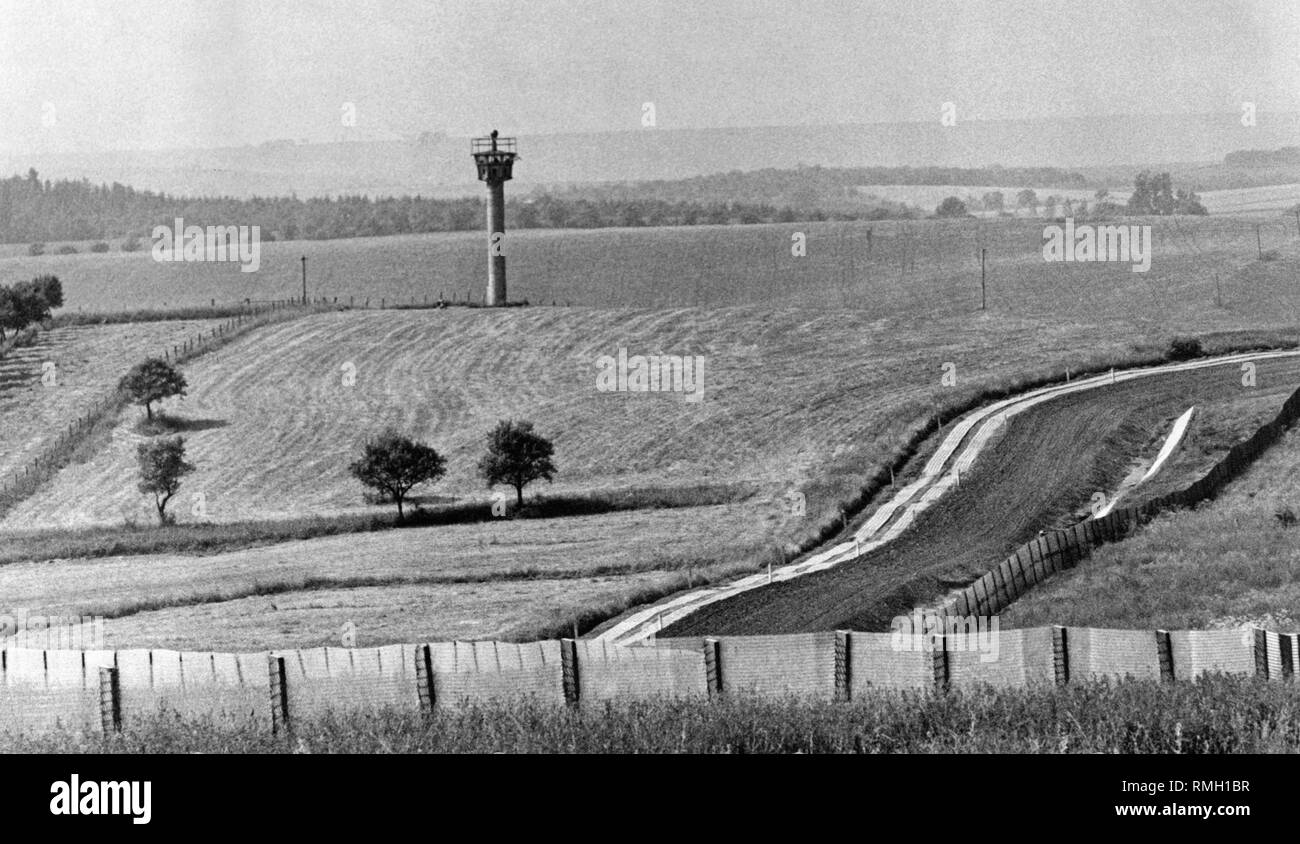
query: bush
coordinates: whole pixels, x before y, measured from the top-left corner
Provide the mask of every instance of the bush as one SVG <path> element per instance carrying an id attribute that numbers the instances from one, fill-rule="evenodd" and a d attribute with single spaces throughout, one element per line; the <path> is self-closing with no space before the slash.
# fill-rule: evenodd
<path id="1" fill-rule="evenodd" d="M 1175 337 L 1171 342 L 1166 355 L 1167 360 L 1187 360 L 1199 357 L 1204 353 L 1200 340 L 1194 337 Z"/>
<path id="2" fill-rule="evenodd" d="M 1284 506 L 1278 510 L 1274 514 L 1281 527 L 1286 528 L 1293 527 L 1297 522 L 1297 515 L 1290 506 Z"/>
<path id="3" fill-rule="evenodd" d="M 28 248 L 28 254 L 31 256 L 44 256 L 46 247 L 44 243 L 31 243 Z"/>
<path id="4" fill-rule="evenodd" d="M 140 250 L 142 245 L 136 234 L 132 233 L 127 235 L 120 248 L 124 252 L 135 252 Z"/>
<path id="5" fill-rule="evenodd" d="M 89 251 L 93 253 L 106 253 L 110 250 L 109 243 L 101 241 L 95 243 L 91 246 Z"/>
<path id="6" fill-rule="evenodd" d="M 1279 251 L 1274 249 L 1275 250 L 1265 250 L 1260 256 L 1260 260 L 1269 262 L 1279 260 L 1281 256 Z"/>
<path id="7" fill-rule="evenodd" d="M 78 252 L 75 246 L 66 244 L 61 246 L 56 250 L 56 254 L 62 255 L 77 254 Z"/>

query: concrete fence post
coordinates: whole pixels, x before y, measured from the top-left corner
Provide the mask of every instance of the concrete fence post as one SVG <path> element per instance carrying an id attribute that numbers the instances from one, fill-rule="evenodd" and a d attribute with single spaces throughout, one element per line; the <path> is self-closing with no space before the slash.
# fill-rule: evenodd
<path id="1" fill-rule="evenodd" d="M 1171 634 L 1167 631 L 1157 629 L 1155 633 L 1161 682 L 1174 682 L 1174 669 Z"/>
<path id="2" fill-rule="evenodd" d="M 846 702 L 851 700 L 851 633 L 846 630 L 836 630 L 835 635 L 834 678 L 836 700 Z"/>
<path id="3" fill-rule="evenodd" d="M 1279 644 L 1282 678 L 1283 682 L 1294 682 L 1295 662 L 1294 634 L 1281 633 L 1279 637 Z"/>
<path id="4" fill-rule="evenodd" d="M 121 697 L 119 669 L 115 667 L 100 667 L 99 672 L 100 702 L 101 725 L 104 733 L 111 733 L 120 732 L 122 727 Z"/>
<path id="5" fill-rule="evenodd" d="M 935 635 L 936 645 L 932 653 L 932 661 L 934 684 L 934 690 L 941 694 L 948 692 L 950 677 L 948 655 L 948 636 L 943 634 Z"/>
<path id="6" fill-rule="evenodd" d="M 1070 677 L 1068 647 L 1068 629 L 1060 625 L 1052 627 L 1053 654 L 1054 658 L 1055 679 L 1058 686 L 1067 684 Z"/>
<path id="7" fill-rule="evenodd" d="M 707 692 L 710 699 L 715 699 L 721 695 L 723 691 L 722 665 L 719 639 L 714 638 L 704 638 L 703 645 Z"/>
<path id="8" fill-rule="evenodd" d="M 425 644 L 418 647 L 415 654 L 417 686 L 420 708 L 423 714 L 431 715 L 435 709 L 436 699 L 434 684 L 434 672 L 432 666 L 431 645 Z"/>
<path id="9" fill-rule="evenodd" d="M 1256 669 L 1256 674 L 1266 679 L 1269 679 L 1269 671 L 1267 647 L 1267 631 L 1261 628 L 1254 629 L 1254 658 Z"/>
<path id="10" fill-rule="evenodd" d="M 563 693 L 566 704 L 576 706 L 579 702 L 580 689 L 579 684 L 579 668 L 577 654 L 576 639 L 561 639 L 561 657 Z"/>
<path id="11" fill-rule="evenodd" d="M 288 694 L 285 661 L 284 657 L 271 655 L 269 661 L 270 698 L 273 734 L 279 734 L 288 727 L 289 715 Z"/>

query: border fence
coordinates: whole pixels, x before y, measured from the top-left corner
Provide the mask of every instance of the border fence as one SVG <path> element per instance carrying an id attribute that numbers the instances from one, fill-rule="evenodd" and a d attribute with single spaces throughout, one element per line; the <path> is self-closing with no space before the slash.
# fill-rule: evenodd
<path id="1" fill-rule="evenodd" d="M 90 733 L 126 729 L 162 712 L 283 732 L 299 719 L 326 714 L 392 709 L 427 713 L 472 702 L 526 700 L 572 707 L 603 707 L 606 702 L 665 698 L 715 699 L 726 694 L 846 701 L 887 691 L 941 694 L 948 690 L 983 686 L 1019 688 L 1130 676 L 1169 683 L 1219 671 L 1293 683 L 1300 666 L 1300 634 L 1281 634 L 1261 629 L 1178 631 L 1042 627 L 987 632 L 998 639 L 993 655 L 968 645 L 976 634 L 950 631 L 921 637 L 928 645 L 893 634 L 844 631 L 788 635 L 663 639 L 651 645 L 619 646 L 599 641 L 570 639 L 517 644 L 487 641 L 405 644 L 363 649 L 326 648 L 248 653 L 207 653 L 160 650 L 0 650 L 0 733 L 33 733 L 59 728 Z"/>
<path id="2" fill-rule="evenodd" d="M 1103 517 L 1086 519 L 1066 529 L 1047 532 L 1019 548 L 1000 564 L 954 595 L 948 597 L 936 611 L 941 615 L 964 617 L 970 615 L 992 616 L 1004 610 L 1029 590 L 1055 573 L 1071 568 L 1090 555 L 1093 548 L 1106 542 L 1122 539 L 1144 522 L 1169 509 L 1193 506 L 1211 497 L 1236 478 L 1300 418 L 1300 390 L 1296 390 L 1284 403 L 1275 419 L 1263 425 L 1249 438 L 1237 444 L 1201 478 L 1189 486 L 1135 507 L 1117 508 Z"/>

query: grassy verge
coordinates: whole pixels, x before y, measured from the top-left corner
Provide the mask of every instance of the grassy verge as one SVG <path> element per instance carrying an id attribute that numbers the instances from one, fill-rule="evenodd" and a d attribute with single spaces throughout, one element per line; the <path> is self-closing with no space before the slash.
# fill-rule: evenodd
<path id="1" fill-rule="evenodd" d="M 1300 527 L 1296 527 L 1296 514 L 1300 512 L 1300 431 L 1292 430 L 1257 460 L 1244 475 L 1224 488 L 1215 499 L 1194 509 L 1177 510 L 1156 517 L 1139 532 L 1125 540 L 1098 548 L 1090 559 L 1018 600 L 1002 617 L 1005 626 L 1029 627 L 1046 623 L 1104 627 L 1155 627 L 1165 629 L 1193 629 L 1237 626 L 1246 622 L 1289 632 L 1300 630 L 1295 618 L 1300 601 Z"/>
<path id="2" fill-rule="evenodd" d="M 99 528 L 73 531 L 58 530 L 17 533 L 6 536 L 0 551 L 0 564 L 40 559 L 71 559 L 168 553 L 209 554 L 292 541 L 355 533 L 497 521 L 490 503 L 472 503 L 409 511 L 403 521 L 395 513 L 308 517 L 288 520 L 218 524 L 206 523 L 148 527 Z M 580 496 L 539 497 L 518 508 L 508 503 L 505 518 L 543 519 L 602 514 L 632 510 L 697 507 L 746 501 L 758 492 L 752 485 L 740 483 L 630 489 Z"/>
<path id="3" fill-rule="evenodd" d="M 287 734 L 274 736 L 267 730 L 165 714 L 128 725 L 122 734 L 107 736 L 62 732 L 30 737 L 0 736 L 0 751 L 40 753 L 305 753 L 903 753 L 1237 753 L 1300 751 L 1300 720 L 1293 688 L 1253 678 L 1209 676 L 1192 683 L 1160 684 L 1148 681 L 1094 682 L 1019 690 L 977 690 L 944 695 L 877 695 L 847 704 L 731 697 L 719 702 L 672 700 L 614 704 L 575 711 L 534 702 L 485 704 L 440 711 L 428 720 L 415 713 L 391 711 L 298 719 Z"/>
<path id="4" fill-rule="evenodd" d="M 50 327 L 118 324 L 122 323 L 227 319 L 242 316 L 246 317 L 269 314 L 279 311 L 323 311 L 336 310 L 337 306 L 318 304 L 301 306 L 288 301 L 274 306 L 264 303 L 236 303 L 162 309 L 138 309 L 119 311 L 92 312 L 70 311 L 57 314 L 50 321 Z"/>

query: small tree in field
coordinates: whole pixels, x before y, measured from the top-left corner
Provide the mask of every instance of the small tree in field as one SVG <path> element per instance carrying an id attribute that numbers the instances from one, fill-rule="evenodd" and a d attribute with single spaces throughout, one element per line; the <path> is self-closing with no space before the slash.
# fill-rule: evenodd
<path id="1" fill-rule="evenodd" d="M 153 420 L 152 403 L 177 395 L 184 396 L 187 384 L 183 375 L 163 359 L 151 358 L 135 366 L 119 383 L 119 388 L 126 392 L 130 398 L 131 402 L 145 407 L 148 419 Z"/>
<path id="2" fill-rule="evenodd" d="M 432 447 L 400 435 L 391 428 L 365 443 L 362 457 L 349 466 L 349 471 L 366 486 L 381 491 L 393 499 L 398 507 L 399 519 L 404 519 L 404 501 L 412 488 L 422 483 L 432 483 L 445 474 L 445 460 Z"/>
<path id="3" fill-rule="evenodd" d="M 534 432 L 532 423 L 525 421 L 516 422 L 503 420 L 488 434 L 488 451 L 479 462 L 479 471 L 490 487 L 500 484 L 508 484 L 516 488 L 518 505 L 523 505 L 523 489 L 528 483 L 540 479 L 551 481 L 556 470 L 552 462 L 553 446 L 551 442 Z"/>
<path id="4" fill-rule="evenodd" d="M 194 466 L 184 460 L 185 450 L 182 436 L 148 441 L 140 444 L 137 449 L 141 479 L 137 487 L 142 493 L 153 494 L 160 524 L 167 525 L 171 519 L 165 514 L 166 506 L 179 489 L 181 478 L 194 470 Z"/>

